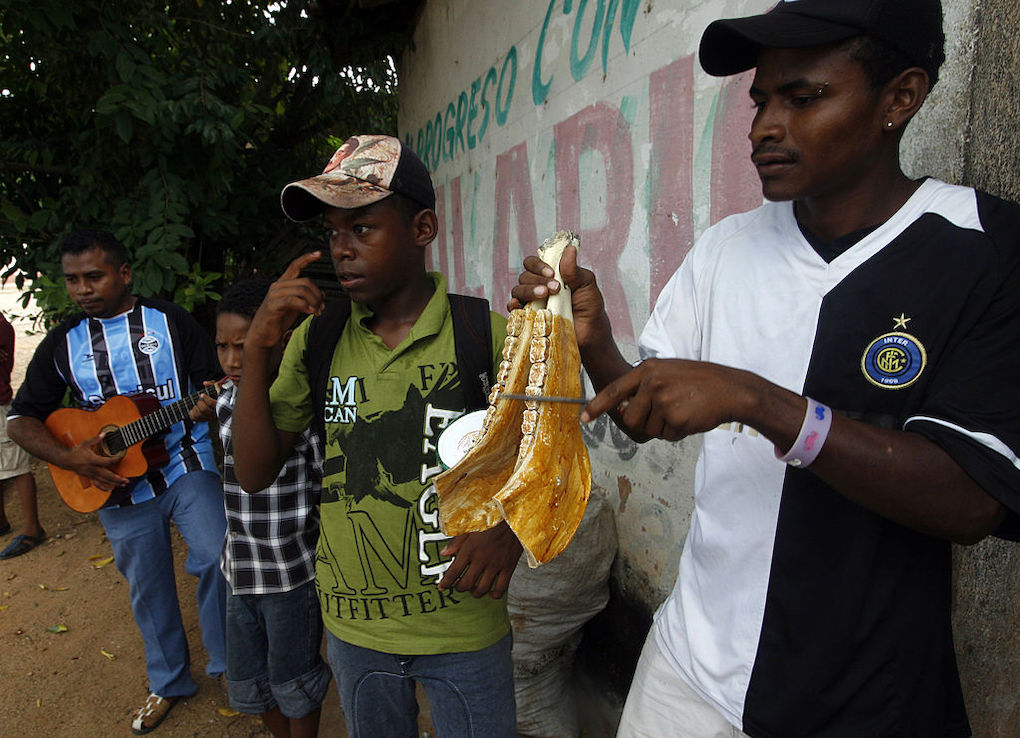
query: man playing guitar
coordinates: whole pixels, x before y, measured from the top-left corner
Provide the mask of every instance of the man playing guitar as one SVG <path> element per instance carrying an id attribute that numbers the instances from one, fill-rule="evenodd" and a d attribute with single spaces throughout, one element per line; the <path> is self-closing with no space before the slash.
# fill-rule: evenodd
<path id="1" fill-rule="evenodd" d="M 112 496 L 98 514 L 111 543 L 118 568 L 129 582 L 132 607 L 145 644 L 150 695 L 131 723 L 135 733 L 143 734 L 157 727 L 177 699 L 193 695 L 198 689 L 190 675 L 188 646 L 176 593 L 169 523 L 173 521 L 189 547 L 187 572 L 198 577 L 197 600 L 203 639 L 209 658 L 206 673 L 216 678 L 225 668 L 224 637 L 225 584 L 217 564 L 226 526 L 219 480 L 207 425 L 186 419 L 171 426 L 164 438 L 169 461 L 131 480 L 114 471 L 119 459 L 102 454 L 99 435 L 68 447 L 47 429 L 44 421 L 60 406 L 68 389 L 74 407 L 95 408 L 114 396 L 150 392 L 163 406 L 180 400 L 217 374 L 217 361 L 209 338 L 188 312 L 173 304 L 131 294 L 131 271 L 122 244 L 105 231 L 75 231 L 61 243 L 61 263 L 68 294 L 82 311 L 61 323 L 46 336 L 35 353 L 9 415 L 9 435 L 34 456 L 75 473 Z"/>

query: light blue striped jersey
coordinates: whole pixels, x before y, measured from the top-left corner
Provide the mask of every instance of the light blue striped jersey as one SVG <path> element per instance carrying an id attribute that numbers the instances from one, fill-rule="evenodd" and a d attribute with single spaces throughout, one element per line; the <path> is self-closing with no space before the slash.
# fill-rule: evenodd
<path id="1" fill-rule="evenodd" d="M 43 420 L 62 404 L 68 389 L 70 405 L 86 409 L 98 407 L 110 397 L 146 392 L 155 396 L 164 407 L 200 389 L 204 380 L 217 378 L 218 366 L 211 340 L 190 314 L 172 303 L 139 297 L 131 311 L 109 318 L 93 318 L 80 314 L 65 321 L 44 338 L 27 369 L 26 378 L 12 404 L 10 417 L 29 416 Z M 201 470 L 217 471 L 207 424 L 184 420 L 174 423 L 163 437 L 170 460 L 165 466 L 151 470 L 131 483 L 129 500 L 119 497 L 124 504 L 136 504 L 158 496 L 186 472 Z"/>

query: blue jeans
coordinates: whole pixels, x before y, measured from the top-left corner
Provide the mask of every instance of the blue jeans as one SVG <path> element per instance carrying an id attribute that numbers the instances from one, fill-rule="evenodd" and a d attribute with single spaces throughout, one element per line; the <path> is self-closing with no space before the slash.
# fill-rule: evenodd
<path id="1" fill-rule="evenodd" d="M 197 590 L 198 611 L 203 641 L 209 656 L 207 674 L 217 675 L 225 670 L 225 582 L 218 565 L 226 528 L 220 478 L 212 472 L 198 471 L 183 475 L 163 494 L 141 504 L 99 510 L 99 516 L 112 546 L 117 566 L 129 584 L 132 609 L 144 642 L 150 690 L 164 697 L 190 696 L 198 690 L 190 674 L 190 661 L 187 640 L 178 602 L 169 522 L 173 521 L 187 543 L 186 571 L 199 579 Z"/>
<path id="2" fill-rule="evenodd" d="M 259 594 L 229 594 L 227 601 L 227 687 L 231 707 L 248 714 L 262 714 L 278 706 L 284 716 L 295 719 L 305 717 L 320 707 L 327 694 L 331 673 L 320 655 L 323 627 L 317 592 L 314 580 L 286 592 Z"/>
<path id="3" fill-rule="evenodd" d="M 516 715 L 511 656 L 512 638 L 509 634 L 492 646 L 475 652 L 461 652 L 433 655 L 393 655 L 355 646 L 342 641 L 327 630 L 328 658 L 337 680 L 341 703 L 350 738 L 418 738 L 416 722 L 418 710 L 415 694 L 415 682 L 421 682 L 429 701 L 433 724 L 440 738 L 516 738 Z"/>

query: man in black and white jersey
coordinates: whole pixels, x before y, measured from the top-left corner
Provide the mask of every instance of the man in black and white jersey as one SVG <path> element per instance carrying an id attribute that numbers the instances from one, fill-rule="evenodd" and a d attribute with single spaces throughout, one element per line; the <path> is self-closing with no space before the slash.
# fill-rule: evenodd
<path id="1" fill-rule="evenodd" d="M 713 76 L 756 68 L 751 96 L 757 111 L 750 130 L 752 154 L 768 203 L 707 229 L 663 291 L 638 342 L 642 362 L 633 368 L 617 350 L 595 277 L 569 253 L 560 268 L 572 292 L 577 335 L 585 367 L 599 392 L 581 415 L 586 421 L 606 411 L 634 437 L 674 440 L 705 433 L 696 472 L 695 507 L 673 592 L 656 614 L 621 721 L 619 736 L 848 736 L 970 736 L 955 660 L 950 621 L 950 541 L 973 543 L 990 534 L 1016 537 L 1020 507 L 1020 288 L 1020 208 L 985 194 L 932 179 L 910 180 L 901 171 L 897 152 L 903 129 L 921 106 L 944 60 L 941 6 L 937 0 L 794 0 L 755 17 L 711 23 L 701 40 L 701 64 Z M 549 269 L 530 256 L 510 307 L 560 289 Z"/>
<path id="2" fill-rule="evenodd" d="M 11 438 L 33 455 L 93 480 L 98 488 L 117 491 L 98 514 L 111 543 L 118 568 L 129 583 L 132 608 L 145 644 L 150 695 L 131 723 L 136 734 L 154 730 L 178 698 L 193 695 L 198 689 L 190 674 L 189 651 L 176 592 L 169 523 L 173 521 L 188 545 L 187 571 L 198 578 L 197 599 L 203 641 L 209 656 L 207 673 L 216 677 L 224 671 L 225 583 L 218 565 L 226 525 L 219 477 L 206 423 L 179 421 L 164 436 L 169 462 L 134 480 L 121 477 L 111 467 L 117 460 L 96 452 L 97 437 L 68 449 L 45 428 L 46 417 L 61 405 L 68 389 L 74 407 L 97 407 L 112 396 L 150 392 L 164 405 L 180 400 L 218 375 L 218 364 L 210 339 L 189 313 L 171 303 L 134 296 L 131 292 L 131 272 L 122 244 L 105 231 L 75 231 L 61 243 L 61 264 L 68 293 L 83 312 L 65 320 L 44 338 L 35 353 L 9 413 L 8 427 Z"/>

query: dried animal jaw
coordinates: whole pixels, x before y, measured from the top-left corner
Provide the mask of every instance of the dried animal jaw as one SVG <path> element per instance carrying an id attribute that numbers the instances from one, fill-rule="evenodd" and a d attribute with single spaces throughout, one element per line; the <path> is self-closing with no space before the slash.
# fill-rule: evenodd
<path id="1" fill-rule="evenodd" d="M 512 361 L 517 346 L 530 344 L 532 322 L 526 310 L 512 312 L 508 324 L 508 337 L 504 345 L 504 359 L 498 372 L 497 381 L 490 395 L 482 432 L 474 444 L 457 465 L 434 478 L 440 500 L 439 513 L 442 530 L 449 536 L 488 529 L 502 520 L 502 516 L 493 498 L 494 491 L 498 491 L 512 474 L 518 454 L 520 434 L 505 432 L 509 428 L 520 428 L 524 411 L 524 402 L 519 400 L 497 401 L 500 392 L 523 393 L 527 379 L 528 366 Z"/>
<path id="2" fill-rule="evenodd" d="M 581 435 L 576 406 L 564 403 L 545 403 L 517 400 L 498 401 L 500 393 L 581 396 L 580 360 L 573 328 L 570 294 L 560 274 L 559 261 L 566 246 L 579 244 L 575 234 L 560 231 L 542 245 L 538 255 L 554 269 L 562 290 L 545 301 L 534 301 L 510 314 L 504 355 L 480 437 L 458 465 L 436 477 L 441 525 L 447 536 L 486 529 L 505 519 L 521 541 L 532 568 L 553 558 L 568 545 L 583 515 L 591 488 L 590 463 Z"/>

